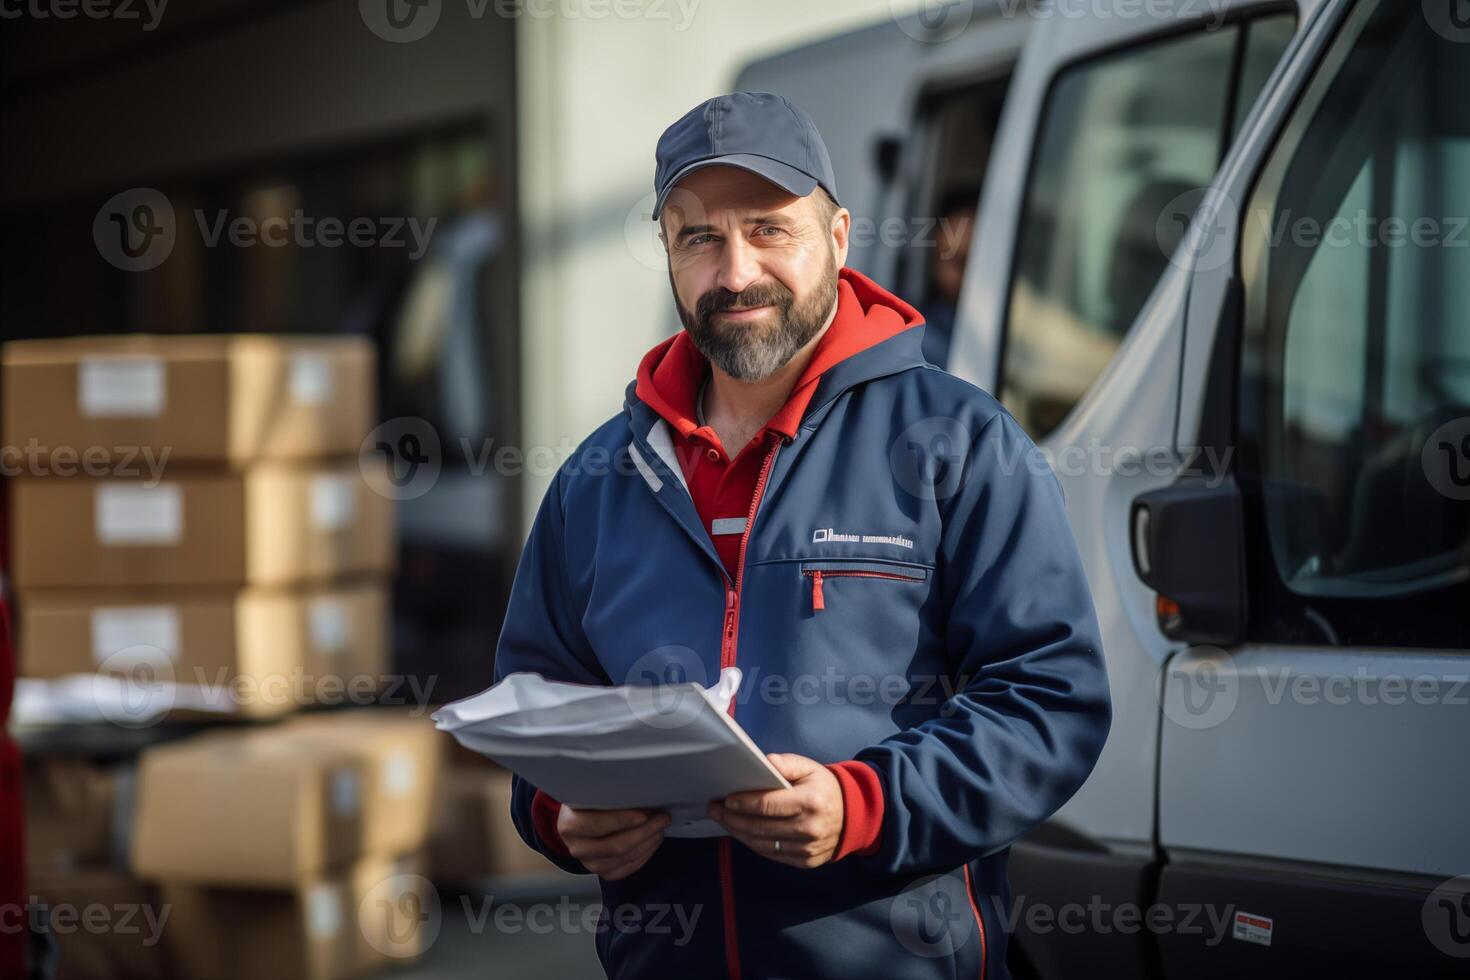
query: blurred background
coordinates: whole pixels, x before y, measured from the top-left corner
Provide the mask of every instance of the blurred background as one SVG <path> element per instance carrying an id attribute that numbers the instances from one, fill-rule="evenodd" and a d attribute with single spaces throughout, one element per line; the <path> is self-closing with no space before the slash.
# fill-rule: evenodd
<path id="1" fill-rule="evenodd" d="M 997 0 L 30 0 L 5 7 L 0 35 L 3 592 L 15 632 L 10 658 L 0 658 L 12 742 L 4 755 L 4 884 L 27 899 L 29 976 L 401 978 L 600 976 L 586 915 L 596 918 L 596 882 L 562 874 L 525 848 L 509 825 L 509 773 L 450 745 L 427 715 L 438 704 L 483 690 L 521 543 L 548 481 L 579 441 L 621 407 L 638 358 L 678 325 L 652 220 L 653 153 L 658 134 L 690 107 L 734 87 L 787 93 L 816 118 L 856 224 L 850 262 L 926 313 L 926 354 L 997 394 L 1036 439 L 1084 446 L 1107 419 L 1115 438 L 1174 449 L 1177 425 L 1225 411 L 1211 396 L 1196 412 L 1179 390 L 1117 365 L 1136 323 L 1152 324 L 1134 348 L 1176 340 L 1187 395 L 1218 378 L 1159 309 L 1181 311 L 1187 294 L 1222 321 L 1259 306 L 1245 330 L 1240 429 L 1186 444 L 1246 446 L 1241 561 L 1252 568 L 1249 614 L 1232 578 L 1184 588 L 1135 577 L 1127 502 L 1160 483 L 1097 490 L 1064 480 L 1117 660 L 1114 699 L 1121 707 L 1102 773 L 1073 810 L 1074 829 L 1096 827 L 1124 863 L 1097 874 L 1151 895 L 1159 884 L 1157 671 L 1185 642 L 1408 649 L 1440 681 L 1465 668 L 1470 430 L 1435 471 L 1428 435 L 1463 422 L 1470 402 L 1467 253 L 1455 217 L 1470 212 L 1469 24 L 1453 3 L 1396 21 L 1380 3 L 1347 1 L 1162 3 L 1140 15 L 1134 6 Z M 1238 181 L 1231 212 L 1328 218 L 1362 212 L 1439 221 L 1436 245 L 1384 266 L 1380 241 L 1313 263 L 1314 245 L 1245 236 L 1234 284 L 1183 286 L 1179 253 L 1205 190 L 1241 140 L 1265 159 L 1298 98 L 1311 110 L 1283 135 L 1268 192 Z M 1379 792 L 1418 793 L 1421 853 L 1386 856 L 1352 838 L 1318 855 L 1299 834 L 1288 845 L 1241 843 L 1238 851 L 1373 870 L 1417 943 L 1438 941 L 1405 894 L 1467 872 L 1446 815 L 1463 793 L 1429 777 Z M 1107 976 L 1208 975 L 1130 939 L 1104 950 L 1051 937 L 1012 965 L 1018 976 L 1070 976 L 1068 964 L 1108 963 Z M 1452 701 L 1396 730 L 1414 747 L 1470 734 Z M 1180 407 L 1148 424 L 1105 407 L 1130 400 Z M 1316 955 L 1343 939 L 1325 925 L 1303 949 Z M 1306 720 L 1254 727 L 1291 743 Z M 1212 760 L 1248 755 L 1240 741 L 1207 750 Z M 76 924 L 80 909 L 102 909 L 97 929 Z"/>

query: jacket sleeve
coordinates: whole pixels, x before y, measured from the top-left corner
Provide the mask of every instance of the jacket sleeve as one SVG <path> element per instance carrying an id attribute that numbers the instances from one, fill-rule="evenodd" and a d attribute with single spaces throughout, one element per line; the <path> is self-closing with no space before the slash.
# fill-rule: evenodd
<path id="1" fill-rule="evenodd" d="M 541 503 L 519 562 L 495 655 L 494 678 L 496 682 L 515 672 L 535 672 L 552 680 L 591 684 L 610 684 L 580 626 L 580 617 L 569 586 L 564 542 L 565 522 L 560 471 Z M 588 874 L 586 867 L 568 855 L 559 838 L 551 840 L 558 803 L 516 775 L 512 784 L 512 818 L 517 831 L 526 843 L 566 871 Z"/>
<path id="2" fill-rule="evenodd" d="M 1069 526 L 1060 485 L 1029 438 L 1003 410 L 984 425 L 973 443 L 960 486 L 949 500 L 940 502 L 944 525 L 939 562 L 941 592 L 948 617 L 946 646 L 956 691 L 936 716 L 858 752 L 856 758 L 876 771 L 883 795 L 883 827 L 877 852 L 857 859 L 873 870 L 896 873 L 955 866 L 1003 848 L 1048 817 L 1076 792 L 1093 768 L 1110 728 L 1111 704 L 1099 629 L 1084 572 Z"/>

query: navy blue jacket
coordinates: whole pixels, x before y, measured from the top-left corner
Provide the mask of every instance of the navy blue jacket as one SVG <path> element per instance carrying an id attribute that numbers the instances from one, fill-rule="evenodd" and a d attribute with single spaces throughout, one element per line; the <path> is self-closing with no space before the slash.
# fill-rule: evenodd
<path id="1" fill-rule="evenodd" d="M 854 758 L 875 768 L 885 796 L 880 848 L 805 871 L 775 863 L 729 838 L 665 839 L 646 865 L 620 882 L 601 881 L 604 908 L 596 949 L 612 978 L 1007 978 L 1005 919 L 1011 910 L 1006 867 L 1009 844 L 1061 807 L 1090 773 L 1107 735 L 1111 709 L 1098 626 L 1057 481 L 1014 418 L 989 395 L 925 362 L 921 327 L 915 325 L 837 364 L 824 375 L 793 441 L 772 433 L 737 576 L 728 575 L 682 481 L 667 424 L 629 388 L 623 413 L 598 428 L 562 466 L 543 500 L 520 563 L 496 657 L 496 679 L 520 670 L 590 684 L 652 683 L 662 679 L 712 683 L 733 662 L 745 671 L 733 716 L 764 751 L 803 754 L 825 764 Z M 586 869 L 548 848 L 533 829 L 533 786 L 516 778 L 512 806 L 515 825 L 526 842 L 571 872 Z M 814 580 L 820 571 L 822 599 L 814 609 Z"/>

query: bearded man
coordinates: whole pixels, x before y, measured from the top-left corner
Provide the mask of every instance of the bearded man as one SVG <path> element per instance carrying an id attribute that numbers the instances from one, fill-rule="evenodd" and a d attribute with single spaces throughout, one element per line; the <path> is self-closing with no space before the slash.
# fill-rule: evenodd
<path id="1" fill-rule="evenodd" d="M 705 838 L 668 837 L 664 811 L 572 809 L 517 777 L 511 811 L 522 838 L 566 870 L 599 875 L 604 904 L 596 945 L 610 977 L 1006 978 L 1007 847 L 1067 801 L 1091 771 L 1110 728 L 1110 700 L 1097 622 L 1057 482 L 1014 419 L 992 397 L 924 360 L 922 317 L 907 303 L 846 265 L 852 216 L 840 203 L 826 146 L 809 117 L 783 97 L 740 91 L 698 106 L 665 131 L 656 148 L 656 211 L 682 331 L 644 355 L 621 412 L 593 433 L 558 473 L 541 505 L 521 561 L 496 655 L 496 678 L 527 670 L 561 681 L 606 685 L 686 679 L 711 684 L 729 666 L 744 672 L 730 711 L 791 786 L 710 800 L 708 814 L 727 833 Z"/>

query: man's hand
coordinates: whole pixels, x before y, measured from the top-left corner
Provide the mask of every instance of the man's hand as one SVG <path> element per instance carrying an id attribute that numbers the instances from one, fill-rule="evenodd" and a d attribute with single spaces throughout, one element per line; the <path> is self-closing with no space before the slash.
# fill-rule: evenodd
<path id="1" fill-rule="evenodd" d="M 737 839 L 758 853 L 775 861 L 799 868 L 813 868 L 829 862 L 836 850 L 844 822 L 844 807 L 840 784 L 831 771 L 813 759 L 794 754 L 772 753 L 767 756 L 776 769 L 793 784 L 790 789 L 738 793 L 711 803 L 708 813 Z"/>
<path id="2" fill-rule="evenodd" d="M 609 881 L 615 881 L 626 877 L 641 868 L 657 849 L 671 820 L 667 812 L 658 810 L 632 809 L 608 810 L 577 810 L 563 804 L 557 818 L 557 831 L 572 855 L 590 871 Z"/>

